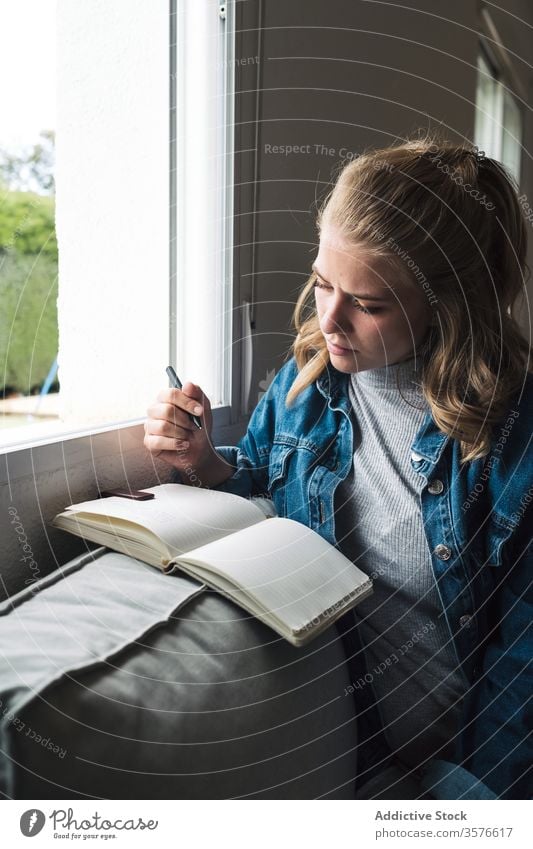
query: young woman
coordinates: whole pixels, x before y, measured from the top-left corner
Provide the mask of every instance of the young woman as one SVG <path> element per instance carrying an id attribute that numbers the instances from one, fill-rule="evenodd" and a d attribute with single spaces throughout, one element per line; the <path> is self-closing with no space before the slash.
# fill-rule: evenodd
<path id="1" fill-rule="evenodd" d="M 318 216 L 319 250 L 295 309 L 296 336 L 289 361 L 283 366 L 253 414 L 239 446 L 212 448 L 210 406 L 200 387 L 188 382 L 181 391 L 166 388 L 147 412 L 145 446 L 175 467 L 182 481 L 244 495 L 270 494 L 279 513 L 311 526 L 374 578 L 374 593 L 337 623 L 348 653 L 352 682 L 345 695 L 355 698 L 360 739 L 357 756 L 358 798 L 531 798 L 531 682 L 526 669 L 533 653 L 531 632 L 533 547 L 527 530 L 533 498 L 530 443 L 533 391 L 529 346 L 521 334 L 512 312 L 525 284 L 527 231 L 515 189 L 504 167 L 481 152 L 433 138 L 364 153 L 342 169 Z M 187 412 L 204 415 L 205 429 L 192 428 Z"/>

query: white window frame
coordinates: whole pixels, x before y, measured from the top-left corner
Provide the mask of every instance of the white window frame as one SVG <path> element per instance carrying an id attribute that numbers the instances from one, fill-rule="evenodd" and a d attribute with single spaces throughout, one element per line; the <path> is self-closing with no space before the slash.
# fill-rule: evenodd
<path id="1" fill-rule="evenodd" d="M 175 175 L 171 188 L 171 262 L 171 304 L 170 343 L 171 361 L 182 380 L 190 380 L 201 385 L 215 408 L 225 408 L 229 416 L 232 398 L 233 311 L 234 293 L 233 273 L 234 105 L 235 0 L 223 4 L 193 0 L 173 0 L 175 26 L 174 52 L 171 56 L 172 78 L 176 80 L 171 108 L 175 110 L 175 131 L 171 143 L 171 173 Z"/>

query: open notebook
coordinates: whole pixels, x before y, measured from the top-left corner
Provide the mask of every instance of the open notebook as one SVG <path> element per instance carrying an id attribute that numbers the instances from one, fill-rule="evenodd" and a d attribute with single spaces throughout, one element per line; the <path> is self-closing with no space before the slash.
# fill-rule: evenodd
<path id="1" fill-rule="evenodd" d="M 223 594 L 269 626 L 295 646 L 304 645 L 324 630 L 343 614 L 372 592 L 372 581 L 346 557 L 310 528 L 290 519 L 271 516 L 251 500 L 228 493 L 176 484 L 166 484 L 142 490 L 155 494 L 152 500 L 138 502 L 114 496 L 72 505 L 52 520 L 54 526 L 139 559 L 168 573 L 181 571 Z"/>

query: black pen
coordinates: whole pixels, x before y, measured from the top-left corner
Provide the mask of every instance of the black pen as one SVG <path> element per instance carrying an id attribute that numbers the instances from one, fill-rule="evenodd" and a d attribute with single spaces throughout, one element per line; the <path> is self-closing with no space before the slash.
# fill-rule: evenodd
<path id="1" fill-rule="evenodd" d="M 182 390 L 182 384 L 175 371 L 172 366 L 168 366 L 166 369 L 167 374 L 173 387 Z M 190 420 L 195 424 L 197 428 L 201 429 L 202 427 L 200 419 L 196 416 L 191 413 L 188 413 Z"/>

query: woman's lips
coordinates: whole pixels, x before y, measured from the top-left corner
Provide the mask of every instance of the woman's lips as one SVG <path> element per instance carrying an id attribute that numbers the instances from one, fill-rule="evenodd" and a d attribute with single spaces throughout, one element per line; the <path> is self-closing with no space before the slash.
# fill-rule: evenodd
<path id="1" fill-rule="evenodd" d="M 327 341 L 327 346 L 329 351 L 334 354 L 344 356 L 352 354 L 356 352 L 354 349 L 348 348 L 344 348 L 334 344 L 331 342 Z"/>

